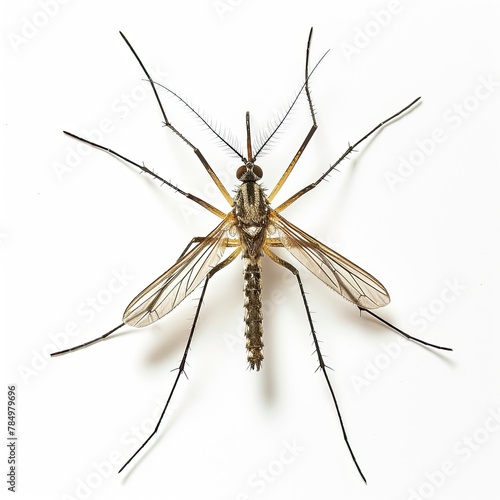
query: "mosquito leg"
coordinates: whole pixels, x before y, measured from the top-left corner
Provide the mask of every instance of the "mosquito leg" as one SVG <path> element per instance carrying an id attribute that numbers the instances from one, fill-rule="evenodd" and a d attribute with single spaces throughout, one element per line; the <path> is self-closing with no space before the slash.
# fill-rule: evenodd
<path id="1" fill-rule="evenodd" d="M 70 353 L 90 346 L 94 344 L 103 340 L 125 325 L 125 323 L 121 323 L 121 324 L 114 328 L 112 330 L 101 336 L 92 340 L 65 350 L 59 351 L 51 354 L 51 357 L 55 357 Z M 183 251 L 177 260 L 177 263 L 185 255 L 193 243 L 199 243 L 203 241 L 206 237 L 194 237 L 189 243 Z"/>
<path id="2" fill-rule="evenodd" d="M 221 193 L 232 207 L 234 201 L 222 183 L 199 150 L 171 124 L 167 117 L 160 99 L 154 82 L 149 73 L 136 52 L 130 43 L 121 31 L 120 34 L 143 70 L 151 86 L 163 117 L 165 126 L 167 127 L 190 147 L 199 159 L 218 188 Z"/>
<path id="3" fill-rule="evenodd" d="M 185 373 L 185 366 L 188 352 L 190 348 L 193 336 L 199 316 L 201 308 L 209 280 L 213 277 L 213 275 L 233 261 L 240 253 L 241 249 L 237 248 L 223 261 L 213 267 L 207 275 L 197 307 L 186 346 L 183 355 L 181 362 L 178 368 L 177 367 L 178 372 L 171 390 L 165 405 L 156 425 L 154 430 L 144 442 L 119 470 L 118 473 L 122 472 L 125 468 L 137 455 L 141 451 L 157 432 L 167 409 L 169 405 L 179 380 L 182 373 Z"/>
<path id="4" fill-rule="evenodd" d="M 305 308 L 315 347 L 315 351 L 317 355 L 319 363 L 319 367 L 324 375 L 331 395 L 334 402 L 345 442 L 355 465 L 364 482 L 366 483 L 366 479 L 362 472 L 351 447 L 348 438 L 344 425 L 339 406 L 331 383 L 327 373 L 326 368 L 330 368 L 325 363 L 323 356 L 321 352 L 318 339 L 314 327 L 310 311 L 300 276 L 299 271 L 292 265 L 288 262 L 282 259 L 275 254 L 268 248 L 264 246 L 264 251 L 273 261 L 289 270 L 297 279 L 299 287 Z"/>
<path id="5" fill-rule="evenodd" d="M 380 123 L 354 144 L 348 147 L 341 157 L 333 164 L 314 182 L 299 191 L 275 209 L 277 212 L 281 212 L 293 203 L 299 198 L 316 187 L 322 181 L 352 152 L 356 147 L 370 136 L 376 131 L 392 120 L 400 115 L 417 103 L 421 99 L 419 97 L 413 101 L 398 112 Z"/>
<path id="6" fill-rule="evenodd" d="M 99 337 L 87 342 L 80 345 L 57 352 L 49 354 L 52 357 L 54 357 L 66 354 L 75 351 L 82 349 L 94 344 L 103 340 L 121 328 L 126 324 L 122 323 L 105 334 Z"/>
<path id="7" fill-rule="evenodd" d="M 113 155 L 138 168 L 142 171 L 150 175 L 180 194 L 197 203 L 223 220 L 228 215 L 213 206 L 209 203 L 191 194 L 184 191 L 168 181 L 164 179 L 144 165 L 142 165 L 129 159 L 107 147 L 97 144 L 71 133 L 64 130 L 65 134 L 71 137 L 89 145 Z"/>
<path id="8" fill-rule="evenodd" d="M 313 123 L 306 137 L 289 165 L 278 182 L 270 193 L 268 197 L 269 202 L 271 202 L 279 191 L 288 178 L 318 127 L 316 120 L 312 101 L 309 88 L 309 62 L 310 48 L 313 30 L 311 27 L 308 39 L 306 53 L 305 78 L 305 89 L 310 111 L 311 116 Z"/>
<path id="9" fill-rule="evenodd" d="M 394 330 L 406 338 L 427 346 L 443 350 L 452 351 L 453 349 L 446 347 L 435 345 L 415 337 L 411 336 L 395 326 L 390 323 L 381 317 L 369 310 L 359 307 L 360 312 L 366 312 L 377 319 L 384 324 L 390 328 Z"/>

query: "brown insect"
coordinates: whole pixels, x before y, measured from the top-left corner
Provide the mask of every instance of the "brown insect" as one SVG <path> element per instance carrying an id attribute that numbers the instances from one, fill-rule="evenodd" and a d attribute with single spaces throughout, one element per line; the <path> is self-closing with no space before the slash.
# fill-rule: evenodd
<path id="1" fill-rule="evenodd" d="M 122 467 L 120 473 L 149 441 L 157 431 L 185 366 L 187 357 L 208 283 L 213 276 L 241 255 L 244 269 L 244 297 L 246 347 L 250 369 L 260 370 L 263 360 L 263 311 L 262 307 L 261 262 L 264 255 L 296 276 L 302 297 L 321 371 L 324 375 L 337 412 L 346 444 L 359 473 L 366 482 L 349 443 L 343 421 L 314 328 L 309 307 L 298 269 L 275 253 L 275 248 L 284 248 L 308 270 L 343 297 L 407 338 L 438 349 L 451 350 L 410 336 L 370 311 L 388 304 L 390 300 L 388 292 L 378 280 L 362 269 L 295 226 L 281 215 L 284 210 L 323 181 L 357 146 L 385 124 L 413 106 L 420 98 L 416 99 L 398 112 L 380 123 L 354 144 L 314 182 L 306 186 L 274 209 L 271 204 L 297 163 L 318 128 L 309 89 L 309 79 L 316 66 L 309 73 L 309 55 L 312 33 L 311 28 L 306 49 L 305 80 L 301 90 L 285 115 L 265 141 L 254 152 L 250 128 L 250 114 L 246 112 L 247 157 L 243 154 L 217 131 L 198 113 L 173 91 L 153 81 L 137 54 L 124 35 L 120 33 L 142 68 L 156 97 L 165 125 L 191 148 L 231 207 L 230 211 L 225 213 L 203 200 L 178 188 L 143 165 L 133 161 L 110 149 L 67 132 L 69 136 L 109 153 L 133 165 L 214 214 L 223 220 L 205 237 L 192 239 L 175 264 L 132 300 L 124 313 L 122 323 L 100 337 L 80 345 L 51 354 L 57 356 L 87 347 L 104 339 L 126 325 L 140 328 L 152 324 L 170 312 L 203 282 L 202 290 L 191 329 L 175 381 L 154 431 Z M 235 172 L 240 184 L 233 199 L 200 151 L 169 122 L 156 88 L 161 87 L 174 95 L 190 108 L 221 141 L 241 159 L 242 164 Z M 306 94 L 312 121 L 312 126 L 290 163 L 269 195 L 259 183 L 263 175 L 263 169 L 254 162 L 281 125 L 303 90 Z M 228 248 L 232 253 L 224 257 Z"/>

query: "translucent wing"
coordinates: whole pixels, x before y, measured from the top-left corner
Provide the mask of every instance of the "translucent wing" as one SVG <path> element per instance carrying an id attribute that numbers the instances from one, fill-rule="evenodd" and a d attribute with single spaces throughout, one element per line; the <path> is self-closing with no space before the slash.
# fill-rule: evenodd
<path id="1" fill-rule="evenodd" d="M 368 273 L 336 252 L 304 232 L 285 219 L 276 212 L 272 210 L 270 223 L 268 230 L 268 237 L 277 239 L 286 249 L 312 273 L 342 296 L 362 308 L 373 309 L 387 305 L 390 301 L 389 294 L 382 284 Z"/>
<path id="2" fill-rule="evenodd" d="M 156 321 L 171 311 L 197 287 L 210 271 L 221 259 L 227 246 L 228 234 L 234 223 L 234 217 L 231 212 L 205 239 L 184 256 L 174 265 L 139 294 L 127 307 L 123 316 L 123 322 L 134 327 L 144 327 Z"/>

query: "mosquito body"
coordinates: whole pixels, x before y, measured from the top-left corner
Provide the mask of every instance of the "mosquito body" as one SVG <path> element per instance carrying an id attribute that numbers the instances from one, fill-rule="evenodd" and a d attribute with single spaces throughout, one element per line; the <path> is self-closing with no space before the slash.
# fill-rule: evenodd
<path id="1" fill-rule="evenodd" d="M 269 223 L 270 207 L 262 187 L 256 182 L 262 178 L 262 169 L 250 161 L 238 169 L 237 176 L 242 183 L 238 189 L 235 199 L 233 214 L 235 219 L 239 242 L 241 247 L 244 269 L 244 282 L 245 334 L 247 341 L 246 347 L 248 354 L 247 358 L 251 369 L 259 370 L 263 359 L 262 349 L 263 343 L 262 283 L 261 278 L 262 270 L 261 261 Z M 249 116 L 247 112 L 247 132 L 249 135 Z"/>
<path id="2" fill-rule="evenodd" d="M 133 161 L 110 149 L 67 132 L 72 137 L 111 154 L 138 168 L 194 202 L 199 204 L 222 220 L 206 237 L 193 238 L 175 264 L 133 299 L 124 312 L 122 323 L 100 337 L 69 349 L 52 354 L 57 356 L 81 349 L 103 340 L 124 326 L 144 327 L 162 318 L 179 304 L 203 282 L 201 294 L 178 372 L 162 413 L 153 432 L 121 468 L 120 473 L 151 439 L 158 429 L 184 368 L 208 283 L 213 276 L 241 255 L 244 275 L 244 314 L 247 357 L 250 369 L 260 370 L 264 358 L 263 353 L 262 258 L 266 256 L 295 275 L 300 290 L 320 368 L 324 376 L 334 403 L 346 445 L 361 477 L 366 481 L 352 450 L 314 328 L 309 307 L 298 269 L 275 253 L 276 247 L 285 249 L 308 270 L 343 297 L 408 339 L 434 348 L 447 350 L 451 349 L 426 342 L 407 334 L 371 311 L 390 303 L 389 294 L 382 284 L 367 272 L 301 230 L 282 216 L 281 212 L 319 184 L 363 141 L 386 123 L 400 115 L 415 104 L 419 98 L 379 124 L 353 145 L 317 179 L 273 209 L 272 202 L 294 168 L 317 128 L 309 87 L 310 72 L 309 67 L 309 54 L 312 32 L 311 28 L 307 45 L 304 85 L 283 118 L 265 141 L 253 151 L 250 124 L 250 114 L 246 112 L 247 155 L 243 154 L 204 120 L 202 116 L 171 90 L 153 81 L 137 54 L 123 34 L 121 35 L 139 63 L 147 78 L 155 95 L 166 126 L 192 149 L 230 206 L 230 211 L 223 212 L 204 200 L 182 190 L 140 163 Z M 200 151 L 174 127 L 168 119 L 158 95 L 157 87 L 162 87 L 182 101 L 230 149 L 241 159 L 242 165 L 237 169 L 236 177 L 240 183 L 233 199 Z M 306 93 L 312 125 L 303 142 L 276 185 L 268 195 L 259 182 L 263 176 L 263 169 L 255 163 L 259 154 L 279 128 L 297 100 L 303 89 Z M 227 249 L 233 250 L 224 258 Z"/>

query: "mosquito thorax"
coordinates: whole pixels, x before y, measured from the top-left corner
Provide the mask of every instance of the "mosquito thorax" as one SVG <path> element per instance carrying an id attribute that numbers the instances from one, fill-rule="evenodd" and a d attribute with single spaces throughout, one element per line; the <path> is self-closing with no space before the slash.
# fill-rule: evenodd
<path id="1" fill-rule="evenodd" d="M 247 162 L 246 164 L 241 166 L 237 169 L 236 176 L 239 181 L 244 182 L 254 182 L 261 179 L 263 177 L 263 173 L 262 168 L 252 162 Z"/>
<path id="2" fill-rule="evenodd" d="M 233 210 L 236 220 L 236 226 L 239 233 L 242 250 L 242 254 L 244 258 L 259 259 L 262 253 L 262 247 L 266 233 L 264 229 L 267 227 L 270 211 L 269 204 L 263 189 L 257 182 L 261 178 L 263 173 L 261 168 L 252 162 L 247 162 L 238 168 L 236 176 L 241 183 L 238 187 L 234 201 Z"/>

